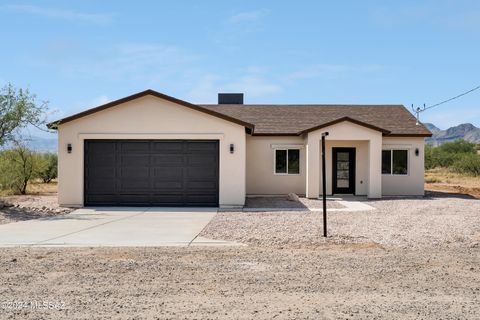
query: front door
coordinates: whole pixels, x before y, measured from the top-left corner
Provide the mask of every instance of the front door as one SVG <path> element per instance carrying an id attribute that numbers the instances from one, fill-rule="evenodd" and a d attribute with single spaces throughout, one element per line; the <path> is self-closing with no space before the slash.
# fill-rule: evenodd
<path id="1" fill-rule="evenodd" d="M 333 163 L 332 192 L 334 194 L 355 194 L 355 148 L 332 148 L 332 165 Z"/>

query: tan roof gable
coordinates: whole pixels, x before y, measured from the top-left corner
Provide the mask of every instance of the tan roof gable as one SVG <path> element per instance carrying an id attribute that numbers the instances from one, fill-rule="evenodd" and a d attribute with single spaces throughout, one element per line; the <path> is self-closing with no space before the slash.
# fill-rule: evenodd
<path id="1" fill-rule="evenodd" d="M 95 113 L 121 104 L 127 102 L 149 95 L 163 99 L 189 108 L 232 122 L 236 123 L 249 128 L 253 128 L 253 124 L 232 117 L 220 112 L 184 101 L 158 92 L 150 89 L 143 91 L 105 104 L 73 115 L 47 124 L 47 127 L 51 129 L 57 129 L 60 124 L 66 123 Z"/>

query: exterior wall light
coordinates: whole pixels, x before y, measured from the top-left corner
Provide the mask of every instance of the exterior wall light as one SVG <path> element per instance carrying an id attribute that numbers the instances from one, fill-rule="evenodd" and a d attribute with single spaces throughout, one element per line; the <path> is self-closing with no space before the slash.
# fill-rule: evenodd
<path id="1" fill-rule="evenodd" d="M 419 150 L 417 147 L 415 150 L 415 155 L 418 156 L 419 156 Z"/>
<path id="2" fill-rule="evenodd" d="M 229 149 L 231 154 L 235 153 L 234 152 L 234 148 L 235 150 L 234 145 L 235 144 L 230 144 Z"/>
<path id="3" fill-rule="evenodd" d="M 67 144 L 67 151 L 69 154 L 72 153 L 72 144 L 68 143 L 70 144 Z"/>

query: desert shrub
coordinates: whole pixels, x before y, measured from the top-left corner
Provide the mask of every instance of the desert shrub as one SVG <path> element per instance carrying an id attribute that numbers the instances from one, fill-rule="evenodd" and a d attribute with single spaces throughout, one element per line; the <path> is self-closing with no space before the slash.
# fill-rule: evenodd
<path id="1" fill-rule="evenodd" d="M 448 168 L 452 167 L 456 163 L 462 160 L 465 155 L 475 155 L 476 151 L 476 145 L 462 140 L 446 143 L 438 147 L 433 147 L 428 144 L 425 148 L 425 169 L 431 169 L 439 167 Z"/>
<path id="2" fill-rule="evenodd" d="M 43 162 L 38 154 L 21 145 L 17 145 L 15 148 L 1 152 L 0 157 L 0 188 L 6 190 L 10 190 L 18 194 L 26 194 L 26 189 L 29 182 L 38 176 L 38 172 L 42 170 L 43 166 Z"/>
<path id="3" fill-rule="evenodd" d="M 39 159 L 41 163 L 39 167 L 38 173 L 38 177 L 45 183 L 49 183 L 53 180 L 57 178 L 57 173 L 58 175 L 57 169 L 58 159 L 57 154 L 53 153 L 45 153 L 40 155 Z"/>
<path id="4" fill-rule="evenodd" d="M 476 153 L 476 145 L 463 140 L 458 140 L 458 141 L 446 143 L 443 144 L 438 147 L 438 150 L 443 153 L 455 154 L 462 153 Z"/>
<path id="5" fill-rule="evenodd" d="M 462 156 L 453 163 L 451 167 L 452 171 L 463 174 L 475 176 L 480 176 L 480 155 L 476 154 L 463 154 Z"/>

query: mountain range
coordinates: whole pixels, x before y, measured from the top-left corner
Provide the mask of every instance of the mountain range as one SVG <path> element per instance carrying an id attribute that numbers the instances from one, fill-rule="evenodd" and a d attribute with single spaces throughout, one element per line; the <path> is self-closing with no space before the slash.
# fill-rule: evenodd
<path id="1" fill-rule="evenodd" d="M 443 143 L 455 141 L 461 139 L 465 140 L 469 142 L 480 144 L 480 128 L 478 128 L 472 124 L 468 123 L 461 124 L 444 130 L 440 129 L 431 123 L 424 123 L 425 126 L 432 132 L 433 136 L 429 138 L 426 138 L 426 143 L 437 146 Z"/>

